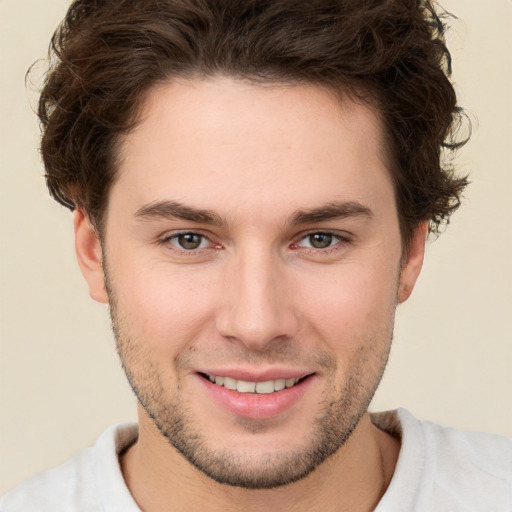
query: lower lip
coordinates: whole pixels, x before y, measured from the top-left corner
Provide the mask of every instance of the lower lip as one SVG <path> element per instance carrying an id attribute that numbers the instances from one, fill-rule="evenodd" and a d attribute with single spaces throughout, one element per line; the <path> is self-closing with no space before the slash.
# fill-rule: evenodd
<path id="1" fill-rule="evenodd" d="M 294 405 L 303 396 L 314 380 L 314 376 L 312 375 L 290 388 L 268 394 L 246 393 L 242 393 L 217 385 L 198 375 L 200 381 L 215 402 L 229 413 L 238 417 L 255 420 L 262 419 L 268 419 L 276 417 L 284 413 Z"/>

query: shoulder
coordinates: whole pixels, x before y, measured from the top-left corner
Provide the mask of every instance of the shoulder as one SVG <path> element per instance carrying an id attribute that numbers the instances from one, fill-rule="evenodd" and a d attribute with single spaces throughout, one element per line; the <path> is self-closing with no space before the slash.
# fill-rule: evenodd
<path id="1" fill-rule="evenodd" d="M 488 476 L 491 481 L 508 483 L 512 491 L 512 438 L 495 434 L 480 432 L 470 432 L 441 426 L 431 422 L 421 421 L 420 425 L 425 441 L 426 450 L 432 454 L 434 459 L 437 463 L 437 469 L 449 473 L 465 469 L 468 473 L 468 477 L 472 476 L 477 477 L 480 482 Z"/>
<path id="2" fill-rule="evenodd" d="M 401 410 L 375 415 L 374 422 L 380 427 L 399 437 L 401 441 L 401 449 L 393 479 L 383 499 L 383 503 L 390 505 L 399 495 L 408 497 L 409 507 L 402 510 L 449 512 L 509 512 L 512 508 L 512 438 L 493 434 L 478 432 L 469 432 L 441 426 L 431 422 L 418 420 L 409 411 Z M 383 506 L 379 511 L 389 510 Z M 394 511 L 403 509 L 394 507 Z"/>
<path id="3" fill-rule="evenodd" d="M 87 502 L 88 511 L 94 512 L 99 509 L 95 496 L 93 478 L 84 476 L 93 474 L 93 448 L 87 448 L 77 453 L 67 462 L 55 468 L 37 474 L 20 484 L 4 496 L 0 502 L 0 512 L 23 512 L 31 510 L 39 510 L 43 511 L 50 510 L 57 512 L 67 510 L 71 511 L 78 510 L 78 506 Z"/>
<path id="4" fill-rule="evenodd" d="M 139 509 L 133 508 L 134 504 L 124 483 L 118 460 L 118 454 L 137 438 L 137 426 L 131 422 L 110 427 L 100 437 L 94 446 L 77 452 L 70 460 L 60 466 L 33 476 L 13 489 L 0 500 L 0 512 L 30 512 L 34 511 L 69 512 L 86 510 L 92 512 L 117 509 L 105 508 L 105 503 L 115 497 L 114 504 L 119 497 L 130 505 L 126 512 Z"/>

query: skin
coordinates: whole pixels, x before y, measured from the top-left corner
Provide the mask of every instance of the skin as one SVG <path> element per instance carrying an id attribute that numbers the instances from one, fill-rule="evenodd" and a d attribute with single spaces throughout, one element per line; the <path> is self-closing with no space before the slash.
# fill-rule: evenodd
<path id="1" fill-rule="evenodd" d="M 373 426 L 366 410 L 385 367 L 390 346 L 396 305 L 409 297 L 423 263 L 426 225 L 420 225 L 404 258 L 393 188 L 382 143 L 380 122 L 371 109 L 316 86 L 260 86 L 220 76 L 211 80 L 176 81 L 158 86 L 149 95 L 137 127 L 122 141 L 120 172 L 110 193 L 102 244 L 82 211 L 75 212 L 76 252 L 93 299 L 110 304 L 120 356 L 129 379 L 139 399 L 139 440 L 121 458 L 126 483 L 142 510 L 203 510 L 206 499 L 210 510 L 372 511 L 391 479 L 399 449 L 398 441 Z M 200 372 L 242 371 L 252 375 L 273 371 L 308 375 L 298 400 L 270 418 L 245 417 L 227 410 L 213 399 Z M 183 232 L 199 234 L 197 250 L 184 248 Z"/>

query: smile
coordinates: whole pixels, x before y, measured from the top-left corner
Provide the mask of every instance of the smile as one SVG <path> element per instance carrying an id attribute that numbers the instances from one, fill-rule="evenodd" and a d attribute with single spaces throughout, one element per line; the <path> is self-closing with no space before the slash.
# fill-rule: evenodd
<path id="1" fill-rule="evenodd" d="M 308 376 L 300 378 L 278 379 L 261 382 L 253 382 L 234 379 L 230 377 L 218 376 L 208 374 L 203 376 L 218 386 L 242 393 L 271 394 L 294 386 L 304 380 Z"/>

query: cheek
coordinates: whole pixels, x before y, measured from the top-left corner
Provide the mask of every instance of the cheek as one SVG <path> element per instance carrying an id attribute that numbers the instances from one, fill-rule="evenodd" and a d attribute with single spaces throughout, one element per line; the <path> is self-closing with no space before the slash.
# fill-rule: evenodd
<path id="1" fill-rule="evenodd" d="M 137 272 L 125 270 L 124 275 L 120 267 L 114 283 L 119 312 L 123 322 L 128 322 L 132 337 L 143 341 L 145 346 L 156 352 L 177 352 L 185 345 L 190 344 L 211 322 L 214 305 L 211 280 L 207 273 L 171 272 L 167 265 L 157 266 L 151 268 L 139 267 Z"/>
<path id="2" fill-rule="evenodd" d="M 301 292 L 304 310 L 309 318 L 308 323 L 326 340 L 335 345 L 337 349 L 341 347 L 351 348 L 367 343 L 388 343 L 392 330 L 398 282 L 397 268 L 383 268 L 377 264 L 367 266 L 349 265 L 339 268 L 325 276 L 316 276 L 313 287 L 310 282 Z"/>

